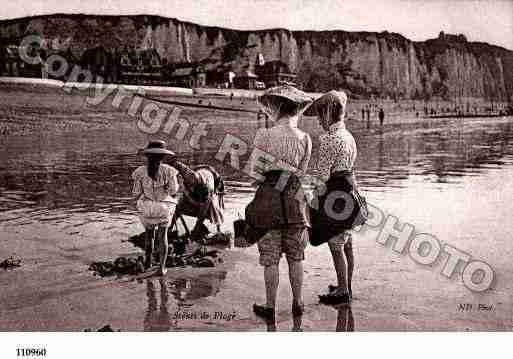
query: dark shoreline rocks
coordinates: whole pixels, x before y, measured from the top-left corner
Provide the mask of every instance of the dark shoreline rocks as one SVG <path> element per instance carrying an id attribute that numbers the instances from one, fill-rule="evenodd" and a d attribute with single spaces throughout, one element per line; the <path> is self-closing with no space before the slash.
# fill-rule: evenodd
<path id="1" fill-rule="evenodd" d="M 15 258 L 11 256 L 11 257 L 8 258 L 4 260 L 0 263 L 0 268 L 2 268 L 5 270 L 12 270 L 16 268 L 21 267 L 22 260 L 18 258 Z"/>
<path id="2" fill-rule="evenodd" d="M 179 236 L 175 231 L 169 234 L 170 242 L 170 251 L 166 263 L 167 268 L 183 267 L 204 268 L 214 268 L 219 264 L 224 262 L 221 250 L 213 248 L 212 246 L 221 247 L 226 247 L 230 246 L 233 236 L 232 232 L 218 233 L 204 237 L 198 247 L 193 250 L 189 249 L 187 236 Z M 94 262 L 89 266 L 89 270 L 94 272 L 94 274 L 102 277 L 130 275 L 137 275 L 145 272 L 143 254 L 137 257 L 129 256 L 121 256 L 112 261 L 100 261 Z M 145 237 L 144 232 L 137 235 L 132 236 L 127 240 L 136 247 L 144 250 L 145 246 Z M 153 263 L 158 263 L 158 248 L 155 246 Z"/>
<path id="3" fill-rule="evenodd" d="M 89 270 L 94 272 L 94 274 L 102 277 L 130 275 L 137 275 L 145 272 L 144 265 L 144 259 L 142 255 L 137 258 L 132 258 L 124 256 L 121 256 L 113 261 L 102 261 L 94 262 L 89 266 Z M 223 258 L 220 255 L 219 250 L 214 249 L 210 250 L 203 246 L 190 254 L 180 255 L 169 255 L 166 262 L 166 267 L 169 268 L 181 267 L 206 268 L 211 268 L 215 267 L 219 264 L 224 262 Z"/>

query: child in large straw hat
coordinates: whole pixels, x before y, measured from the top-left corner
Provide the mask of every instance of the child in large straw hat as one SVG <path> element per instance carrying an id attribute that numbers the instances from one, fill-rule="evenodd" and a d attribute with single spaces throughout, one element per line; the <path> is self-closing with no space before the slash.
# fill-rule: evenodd
<path id="1" fill-rule="evenodd" d="M 313 101 L 307 94 L 291 86 L 280 86 L 269 90 L 258 99 L 261 107 L 275 122 L 271 128 L 260 129 L 256 134 L 253 145 L 265 154 L 269 161 L 251 160 L 251 172 L 261 180 L 253 200 L 246 209 L 246 220 L 250 228 L 245 235 L 258 238 L 259 260 L 264 269 L 264 278 L 266 290 L 266 305 L 254 304 L 253 309 L 257 315 L 269 321 L 274 321 L 279 274 L 279 261 L 284 252 L 288 263 L 290 284 L 292 289 L 292 314 L 297 317 L 303 313 L 303 304 L 302 291 L 304 250 L 308 241 L 308 221 L 305 201 L 298 200 L 297 193 L 301 186 L 299 178 L 307 169 L 311 154 L 312 143 L 309 135 L 298 128 L 299 115 Z M 282 184 L 280 177 L 285 179 Z"/>

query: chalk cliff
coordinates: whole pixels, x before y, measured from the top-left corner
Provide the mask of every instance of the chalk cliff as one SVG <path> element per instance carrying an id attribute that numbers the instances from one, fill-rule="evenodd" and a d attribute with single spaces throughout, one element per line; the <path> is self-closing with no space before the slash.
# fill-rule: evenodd
<path id="1" fill-rule="evenodd" d="M 340 87 L 364 96 L 374 95 L 404 98 L 445 97 L 473 97 L 498 100 L 513 100 L 513 51 L 483 43 L 468 42 L 463 35 L 441 35 L 437 38 L 421 42 L 414 42 L 399 34 L 384 32 L 308 31 L 291 31 L 280 29 L 245 31 L 203 26 L 170 18 L 155 16 L 119 16 L 63 15 L 58 14 L 0 21 L 0 37 L 3 43 L 12 43 L 31 33 L 43 36 L 47 48 L 69 48 L 76 58 L 80 57 L 86 49 L 101 46 L 108 50 L 127 48 L 153 48 L 168 62 L 200 61 L 209 58 L 224 63 L 230 63 L 235 71 L 253 67 L 257 54 L 261 53 L 266 61 L 281 60 L 289 66 L 290 70 L 298 74 L 297 80 L 305 89 L 321 91 Z"/>

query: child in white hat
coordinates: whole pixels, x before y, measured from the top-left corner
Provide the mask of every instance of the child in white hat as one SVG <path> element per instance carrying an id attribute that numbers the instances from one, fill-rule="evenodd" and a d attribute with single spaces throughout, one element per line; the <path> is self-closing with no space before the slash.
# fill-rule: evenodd
<path id="1" fill-rule="evenodd" d="M 168 252 L 168 241 L 167 234 L 177 203 L 176 196 L 179 186 L 177 177 L 178 171 L 174 168 L 162 162 L 165 156 L 174 156 L 173 152 L 166 149 L 166 145 L 164 141 L 151 141 L 142 152 L 146 159 L 145 164 L 139 167 L 133 172 L 132 177 L 134 183 L 133 188 L 133 192 L 137 197 L 137 208 L 141 222 L 145 228 L 146 250 L 146 254 L 145 265 L 146 269 L 152 266 L 152 259 L 154 246 L 153 235 L 156 232 L 155 240 L 159 241 L 160 257 L 160 274 L 163 275 L 167 272 L 166 263 Z"/>

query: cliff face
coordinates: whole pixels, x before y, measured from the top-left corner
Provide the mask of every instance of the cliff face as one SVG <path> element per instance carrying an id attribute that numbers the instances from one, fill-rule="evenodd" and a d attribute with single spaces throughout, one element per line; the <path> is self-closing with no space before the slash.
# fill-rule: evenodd
<path id="1" fill-rule="evenodd" d="M 153 16 L 122 16 L 52 15 L 37 17 L 0 21 L 0 36 L 4 43 L 14 43 L 29 34 L 40 34 L 45 40 L 44 47 L 58 49 L 69 48 L 78 59 L 85 50 L 101 45 L 108 50 L 128 48 L 155 48 L 161 57 L 169 62 L 200 61 L 209 58 L 225 64 L 230 63 L 236 72 L 253 66 L 257 55 L 261 53 L 266 61 L 281 60 L 289 66 L 290 70 L 298 74 L 297 80 L 305 89 L 323 91 L 334 88 L 345 88 L 356 94 L 398 97 L 403 98 L 421 98 L 434 96 L 449 97 L 474 97 L 506 101 L 513 98 L 513 52 L 493 45 L 467 42 L 463 36 L 443 35 L 436 39 L 419 42 L 413 42 L 398 34 L 333 31 L 289 31 L 281 29 L 254 31 L 239 31 L 214 27 L 207 27 L 172 19 Z"/>

